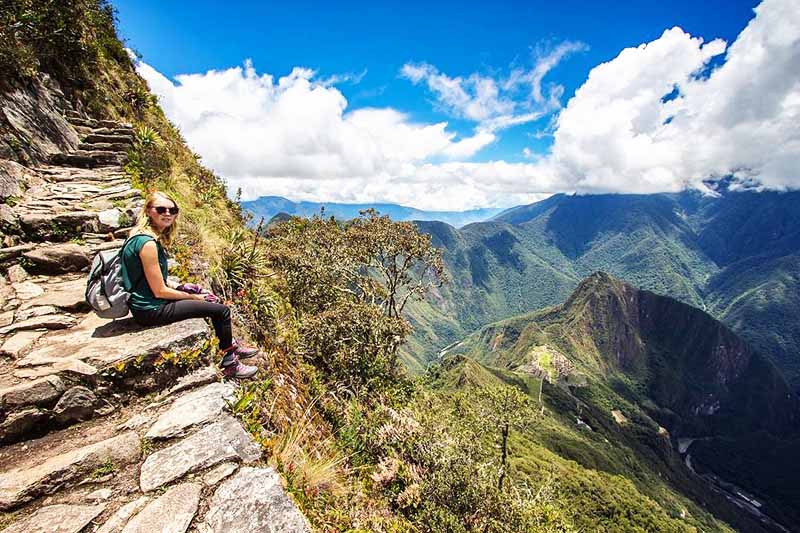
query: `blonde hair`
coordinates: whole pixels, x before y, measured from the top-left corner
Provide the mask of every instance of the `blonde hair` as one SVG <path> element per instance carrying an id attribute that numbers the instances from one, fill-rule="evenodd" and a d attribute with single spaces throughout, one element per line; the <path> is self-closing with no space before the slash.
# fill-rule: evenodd
<path id="1" fill-rule="evenodd" d="M 147 197 L 144 205 L 137 218 L 136 224 L 131 230 L 129 234 L 131 236 L 142 234 L 152 235 L 164 248 L 169 248 L 173 241 L 178 229 L 177 217 L 170 226 L 160 233 L 158 232 L 149 215 L 149 210 L 153 205 L 157 198 L 165 199 L 172 202 L 177 208 L 177 202 L 167 194 L 157 191 L 152 191 Z"/>

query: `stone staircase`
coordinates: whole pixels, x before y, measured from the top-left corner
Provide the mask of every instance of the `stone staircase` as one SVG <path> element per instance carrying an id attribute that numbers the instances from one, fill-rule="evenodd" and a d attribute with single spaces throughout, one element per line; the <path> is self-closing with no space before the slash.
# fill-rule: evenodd
<path id="1" fill-rule="evenodd" d="M 130 125 L 89 119 L 67 109 L 65 116 L 81 140 L 77 150 L 51 157 L 49 164 L 30 169 L 9 161 L 0 161 L 5 203 L 0 204 L 0 222 L 5 238 L 0 256 L 0 340 L 0 529 L 5 532 L 146 532 L 311 531 L 307 522 L 284 492 L 278 474 L 263 464 L 260 447 L 226 410 L 237 384 L 222 382 L 213 364 L 213 346 L 207 324 L 198 318 L 156 328 L 141 328 L 130 317 L 114 321 L 101 319 L 89 311 L 84 299 L 86 272 L 96 252 L 120 247 L 143 202 L 123 170 L 134 133 Z"/>

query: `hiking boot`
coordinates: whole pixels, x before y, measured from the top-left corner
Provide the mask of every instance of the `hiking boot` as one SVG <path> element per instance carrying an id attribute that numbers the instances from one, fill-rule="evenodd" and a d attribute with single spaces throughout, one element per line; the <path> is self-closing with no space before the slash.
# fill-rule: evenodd
<path id="1" fill-rule="evenodd" d="M 245 365 L 236 360 L 233 363 L 227 366 L 223 367 L 223 375 L 227 378 L 247 379 L 252 377 L 258 372 L 258 367 Z"/>
<path id="2" fill-rule="evenodd" d="M 239 359 L 245 359 L 250 358 L 254 356 L 259 353 L 259 349 L 254 347 L 249 347 L 243 344 L 238 341 L 234 340 L 234 345 L 235 347 L 234 352 L 235 356 Z"/>

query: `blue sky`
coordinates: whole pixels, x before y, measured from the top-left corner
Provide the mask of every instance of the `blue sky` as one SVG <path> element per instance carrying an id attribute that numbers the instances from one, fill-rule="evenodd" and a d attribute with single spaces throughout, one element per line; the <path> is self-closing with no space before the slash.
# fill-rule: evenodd
<path id="1" fill-rule="evenodd" d="M 680 27 L 686 39 L 701 37 L 706 44 L 718 38 L 730 45 L 754 17 L 756 2 L 724 0 L 697 2 L 530 2 L 456 3 L 404 2 L 395 4 L 356 2 L 192 2 L 190 9 L 185 2 L 116 0 L 121 33 L 130 47 L 141 53 L 145 65 L 180 87 L 174 76 L 192 74 L 198 75 L 240 67 L 249 58 L 257 75 L 270 74 L 276 82 L 299 66 L 315 71 L 312 80 L 334 89 L 346 99 L 345 114 L 361 109 L 391 109 L 403 114 L 405 122 L 417 124 L 445 124 L 455 143 L 489 127 L 432 88 L 435 75 L 445 81 L 460 80 L 469 93 L 468 79 L 491 80 L 503 87 L 515 69 L 530 74 L 541 59 L 565 43 L 575 44 L 574 50 L 560 58 L 541 80 L 542 93 L 554 85 L 564 87 L 557 106 L 525 99 L 526 85 L 519 85 L 501 97 L 514 102 L 514 116 L 535 110 L 542 118 L 492 130 L 492 140 L 482 142 L 479 150 L 462 151 L 460 162 L 483 163 L 493 162 L 524 163 L 551 155 L 556 117 L 593 69 L 618 57 L 623 49 L 658 41 L 669 28 Z M 428 154 L 414 164 L 440 164 L 452 155 Z M 326 193 L 308 185 L 295 196 L 309 199 Z M 460 206 L 504 202 L 488 195 L 482 203 L 474 194 Z M 427 68 L 415 83 L 403 68 L 407 65 Z M 775 9 L 791 9 L 791 2 L 773 1 Z M 725 63 L 723 53 L 699 60 Z M 532 194 L 554 193 L 541 185 Z M 290 173 L 282 172 L 274 177 L 291 178 Z M 324 84 L 334 76 L 342 81 Z M 676 87 L 684 80 L 676 77 Z"/>

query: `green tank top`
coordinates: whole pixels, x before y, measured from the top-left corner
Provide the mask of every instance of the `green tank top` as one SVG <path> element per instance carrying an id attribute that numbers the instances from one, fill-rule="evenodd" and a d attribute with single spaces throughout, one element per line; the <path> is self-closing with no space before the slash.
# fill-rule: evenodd
<path id="1" fill-rule="evenodd" d="M 168 267 L 166 254 L 160 243 L 150 235 L 140 234 L 131 237 L 125 245 L 122 254 L 122 266 L 121 270 L 124 289 L 130 293 L 129 307 L 135 310 L 156 310 L 168 300 L 155 297 L 145 277 L 141 260 L 139 254 L 143 246 L 149 241 L 156 241 L 159 265 L 165 284 L 168 276 Z"/>

